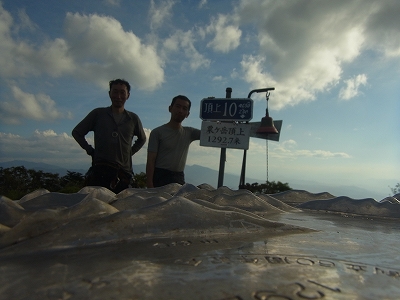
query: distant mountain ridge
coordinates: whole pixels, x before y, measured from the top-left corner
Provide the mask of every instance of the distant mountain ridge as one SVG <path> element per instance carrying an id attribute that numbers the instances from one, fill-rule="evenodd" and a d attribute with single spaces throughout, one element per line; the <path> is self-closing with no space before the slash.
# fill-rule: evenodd
<path id="1" fill-rule="evenodd" d="M 59 176 L 63 176 L 67 174 L 67 171 L 75 172 L 79 172 L 80 173 L 85 174 L 87 170 L 81 169 L 72 169 L 74 168 L 68 169 L 57 166 L 44 163 L 39 163 L 21 160 L 14 160 L 12 161 L 4 162 L 0 162 L 0 167 L 5 168 L 9 168 L 14 167 L 23 166 L 27 169 L 32 169 L 38 171 L 48 172 L 50 173 L 59 174 Z"/>
<path id="2" fill-rule="evenodd" d="M 377 193 L 373 191 L 354 186 L 339 185 L 339 186 L 326 184 L 318 182 L 301 180 L 302 179 L 290 179 L 288 183 L 291 188 L 295 189 L 308 191 L 313 193 L 328 192 L 333 195 L 338 196 L 347 196 L 356 199 L 369 198 L 373 198 L 379 201 L 384 198 L 381 193 Z M 185 176 L 186 182 L 197 186 L 198 185 L 205 183 L 217 188 L 219 172 L 209 168 L 197 165 L 187 165 L 185 169 Z M 5 168 L 23 166 L 28 169 L 33 169 L 37 171 L 41 170 L 45 172 L 56 173 L 60 176 L 66 175 L 67 171 L 76 172 L 83 174 L 87 173 L 87 169 L 68 169 L 61 167 L 44 163 L 39 163 L 20 160 L 12 160 L 14 161 L 0 162 L 0 167 Z M 235 190 L 238 189 L 240 177 L 239 175 L 225 173 L 224 178 L 223 185 Z M 134 165 L 133 169 L 135 173 L 145 172 L 146 167 L 144 163 L 139 165 Z M 265 183 L 265 180 L 256 179 L 250 177 L 246 177 L 246 183 Z"/>

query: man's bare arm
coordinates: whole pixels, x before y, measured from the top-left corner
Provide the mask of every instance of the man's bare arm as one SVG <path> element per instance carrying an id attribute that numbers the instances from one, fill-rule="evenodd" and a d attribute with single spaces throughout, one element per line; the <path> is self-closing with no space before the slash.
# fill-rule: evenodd
<path id="1" fill-rule="evenodd" d="M 157 155 L 157 152 L 148 152 L 147 157 L 146 172 L 147 182 L 147 186 L 148 188 L 152 188 L 154 187 L 153 183 L 153 179 L 155 167 L 155 163 Z"/>

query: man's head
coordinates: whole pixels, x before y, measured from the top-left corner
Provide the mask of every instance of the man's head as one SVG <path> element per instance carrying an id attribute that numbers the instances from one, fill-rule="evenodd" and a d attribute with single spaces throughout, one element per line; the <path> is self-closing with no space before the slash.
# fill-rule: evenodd
<path id="1" fill-rule="evenodd" d="M 170 107 L 172 107 L 175 103 L 177 99 L 181 99 L 182 100 L 187 101 L 188 105 L 188 111 L 190 111 L 191 106 L 191 102 L 186 96 L 182 95 L 177 95 L 179 96 L 175 96 L 172 100 Z"/>
<path id="2" fill-rule="evenodd" d="M 176 121 L 174 122 L 180 123 L 186 118 L 189 116 L 190 112 L 191 104 L 191 102 L 186 96 L 180 95 L 173 97 L 170 107 L 169 105 L 169 110 L 171 114 L 171 120 Z"/>
<path id="3" fill-rule="evenodd" d="M 130 94 L 130 84 L 126 81 L 122 79 L 116 79 L 109 82 L 109 88 L 110 86 L 109 95 L 112 103 L 112 107 L 120 111 L 124 109 L 124 105 L 127 99 L 129 98 Z"/>
<path id="4" fill-rule="evenodd" d="M 109 81 L 109 91 L 113 90 L 112 89 L 112 86 L 115 84 L 121 84 L 126 86 L 128 94 L 129 93 L 130 93 L 131 86 L 130 85 L 126 80 L 122 79 L 117 79 Z"/>

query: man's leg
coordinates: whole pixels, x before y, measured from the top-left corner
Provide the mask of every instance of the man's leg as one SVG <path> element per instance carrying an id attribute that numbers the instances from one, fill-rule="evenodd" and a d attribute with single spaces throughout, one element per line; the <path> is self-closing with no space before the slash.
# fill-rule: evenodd
<path id="1" fill-rule="evenodd" d="M 116 183 L 117 179 L 117 174 L 118 170 L 109 166 L 105 165 L 97 165 L 93 166 L 93 181 L 92 179 L 91 185 L 105 187 L 113 191 L 113 187 L 111 187 L 111 185 Z"/>

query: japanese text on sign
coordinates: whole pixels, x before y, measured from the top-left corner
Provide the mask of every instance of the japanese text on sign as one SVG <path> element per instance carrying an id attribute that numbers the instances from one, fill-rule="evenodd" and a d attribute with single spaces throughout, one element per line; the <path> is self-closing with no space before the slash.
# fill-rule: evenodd
<path id="1" fill-rule="evenodd" d="M 226 148 L 245 149 L 246 151 L 249 147 L 250 129 L 249 124 L 240 124 L 219 122 L 203 121 L 202 123 L 201 130 L 200 145 L 203 146 Z"/>
<path id="2" fill-rule="evenodd" d="M 249 98 L 213 98 L 209 99 L 202 99 L 201 104 L 200 118 L 203 120 L 228 121 L 248 121 L 252 119 L 253 100 Z"/>

